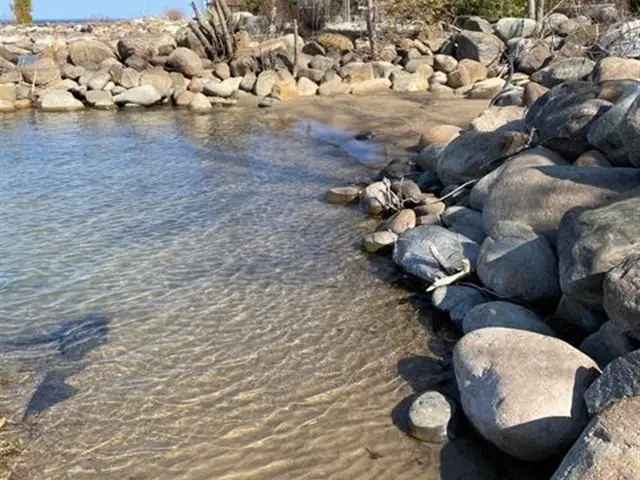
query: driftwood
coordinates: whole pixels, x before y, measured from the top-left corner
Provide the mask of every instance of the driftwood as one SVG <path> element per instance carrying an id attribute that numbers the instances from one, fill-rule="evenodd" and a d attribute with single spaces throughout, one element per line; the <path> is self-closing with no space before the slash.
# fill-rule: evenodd
<path id="1" fill-rule="evenodd" d="M 233 35 L 235 28 L 235 24 L 230 10 L 225 0 L 214 0 L 208 2 L 206 11 L 201 13 L 194 1 L 190 2 L 194 13 L 194 19 L 188 24 L 200 43 L 201 43 L 210 59 L 214 61 L 229 60 L 235 55 L 235 41 Z"/>

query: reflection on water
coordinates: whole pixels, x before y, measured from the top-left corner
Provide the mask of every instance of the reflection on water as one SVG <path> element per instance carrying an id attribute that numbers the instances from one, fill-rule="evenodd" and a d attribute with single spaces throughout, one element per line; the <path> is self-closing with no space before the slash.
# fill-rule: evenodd
<path id="1" fill-rule="evenodd" d="M 1 363 L 0 414 L 10 419 L 0 436 L 17 435 L 25 442 L 12 479 L 269 479 L 436 478 L 434 454 L 406 437 L 393 423 L 392 409 L 412 391 L 396 370 L 401 359 L 425 354 L 427 339 L 406 291 L 388 284 L 393 271 L 385 260 L 371 262 L 355 247 L 360 236 L 354 225 L 363 221 L 357 210 L 330 206 L 321 200 L 327 187 L 341 184 L 368 172 L 341 149 L 302 128 L 272 130 L 241 111 L 203 117 L 165 110 L 126 113 L 94 112 L 58 115 L 26 114 L 2 118 L 3 154 L 0 158 L 0 349 Z"/>

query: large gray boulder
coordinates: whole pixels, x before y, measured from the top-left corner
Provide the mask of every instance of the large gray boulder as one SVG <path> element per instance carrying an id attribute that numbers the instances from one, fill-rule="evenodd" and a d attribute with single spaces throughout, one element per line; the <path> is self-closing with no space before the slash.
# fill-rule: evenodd
<path id="1" fill-rule="evenodd" d="M 123 62 L 134 55 L 147 60 L 159 55 L 169 55 L 176 47 L 176 41 L 172 34 L 164 33 L 159 33 L 157 34 L 133 35 L 128 35 L 119 40 L 116 47 L 119 55 Z M 190 46 L 186 41 L 181 46 L 186 47 Z"/>
<path id="2" fill-rule="evenodd" d="M 19 68 L 25 82 L 31 85 L 42 86 L 52 84 L 60 80 L 61 78 L 61 72 L 54 60 L 48 57 L 41 58 L 36 58 L 31 61 L 21 64 Z"/>
<path id="3" fill-rule="evenodd" d="M 179 72 L 190 78 L 202 73 L 203 66 L 202 61 L 198 55 L 190 49 L 179 47 L 173 51 L 167 60 L 166 65 L 169 69 Z"/>
<path id="4" fill-rule="evenodd" d="M 635 338 L 640 340 L 640 255 L 634 254 L 612 269 L 606 274 L 603 286 L 604 292 L 604 307 L 609 317 L 621 332 L 625 332 Z M 635 251 L 640 251 L 640 244 L 637 244 Z"/>
<path id="5" fill-rule="evenodd" d="M 452 285 L 438 288 L 433 291 L 432 298 L 432 303 L 434 307 L 441 311 L 448 313 L 452 322 L 457 328 L 462 329 L 464 319 L 472 309 L 477 306 L 485 303 L 489 301 L 489 297 L 480 290 L 472 287 Z"/>
<path id="6" fill-rule="evenodd" d="M 463 235 L 479 244 L 483 242 L 486 237 L 483 224 L 482 213 L 467 207 L 454 206 L 447 209 L 441 216 L 442 223 L 450 230 Z"/>
<path id="7" fill-rule="evenodd" d="M 555 324 L 559 326 L 558 330 L 564 332 L 573 332 L 577 331 L 582 334 L 596 333 L 607 320 L 607 318 L 600 305 L 586 305 L 574 298 L 566 295 L 563 295 L 556 308 L 556 310 L 552 317 Z"/>
<path id="8" fill-rule="evenodd" d="M 640 20 L 634 20 L 618 24 L 610 28 L 598 41 L 598 46 L 609 56 L 614 56 L 631 58 L 640 57 Z"/>
<path id="9" fill-rule="evenodd" d="M 483 328 L 487 328 L 498 327 L 529 331 L 549 336 L 555 336 L 554 332 L 542 319 L 538 314 L 526 308 L 516 304 L 504 301 L 495 301 L 484 303 L 476 306 L 466 314 L 463 320 L 462 328 L 465 334 Z"/>
<path id="10" fill-rule="evenodd" d="M 119 105 L 130 104 L 142 106 L 150 106 L 159 102 L 162 98 L 159 92 L 151 85 L 144 85 L 126 91 L 114 97 L 114 102 Z"/>
<path id="11" fill-rule="evenodd" d="M 140 86 L 149 85 L 153 86 L 162 97 L 168 97 L 173 91 L 173 80 L 168 72 L 166 72 L 163 68 L 158 67 L 145 71 L 140 78 Z"/>
<path id="12" fill-rule="evenodd" d="M 455 347 L 453 359 L 455 372 L 463 409 L 469 419 L 482 436 L 510 455 L 528 461 L 539 461 L 561 453 L 573 443 L 588 422 L 588 417 L 583 398 L 584 391 L 598 375 L 599 371 L 594 361 L 570 345 L 556 338 L 522 330 L 502 328 L 483 328 L 467 334 Z"/>
<path id="13" fill-rule="evenodd" d="M 613 360 L 603 371 L 601 376 L 591 384 L 585 393 L 585 401 L 590 415 L 596 415 L 624 398 L 640 396 L 640 349 Z"/>
<path id="14" fill-rule="evenodd" d="M 486 232 L 490 232 L 499 222 L 506 221 L 519 222 L 530 226 L 536 233 L 545 235 L 554 245 L 562 217 L 569 211 L 578 207 L 596 208 L 611 202 L 621 193 L 626 192 L 640 185 L 640 170 L 620 168 L 595 168 L 558 165 L 554 166 L 528 167 L 515 170 L 508 175 L 503 174 L 498 179 L 491 190 L 483 212 Z"/>
<path id="15" fill-rule="evenodd" d="M 462 269 L 464 262 L 468 262 L 474 271 L 477 261 L 479 246 L 476 242 L 464 236 L 435 225 L 416 227 L 406 232 L 401 235 L 395 246 L 393 256 L 394 262 L 406 271 L 430 283 L 434 282 L 448 275 L 447 269 Z M 444 267 L 441 262 L 447 263 Z"/>
<path id="16" fill-rule="evenodd" d="M 585 338 L 580 345 L 580 350 L 596 361 L 601 368 L 605 367 L 610 363 L 617 358 L 628 354 L 640 347 L 640 343 L 634 341 L 623 332 L 620 332 L 617 326 L 612 321 L 607 321 L 594 333 Z"/>
<path id="17" fill-rule="evenodd" d="M 496 36 L 490 33 L 467 31 L 462 31 L 456 38 L 457 47 L 456 50 L 456 57 L 458 60 L 465 59 L 470 59 L 475 60 L 485 65 L 497 63 L 505 50 L 505 44 Z"/>
<path id="18" fill-rule="evenodd" d="M 629 256 L 639 251 L 640 243 L 640 198 L 637 194 L 639 190 L 634 190 L 630 195 L 600 208 L 590 209 L 576 209 L 568 213 L 562 220 L 558 237 L 558 247 L 560 282 L 563 292 L 589 305 L 601 305 L 604 299 L 603 290 L 603 282 L 608 271 L 620 264 Z M 629 181 L 638 184 L 639 178 L 637 169 L 610 168 L 589 169 L 595 171 L 611 171 L 625 175 Z M 624 291 L 618 293 L 610 289 L 609 306 L 615 317 L 619 318 L 624 315 L 616 315 L 616 306 L 623 306 Z M 606 188 L 614 187 L 614 182 L 621 188 L 624 182 L 610 178 Z M 604 196 L 613 196 L 611 192 Z M 615 275 L 611 281 L 616 282 Z M 593 201 L 599 201 L 596 196 Z"/>
<path id="19" fill-rule="evenodd" d="M 487 132 L 469 131 L 456 138 L 442 151 L 437 164 L 437 173 L 443 185 L 453 185 L 465 182 L 469 180 L 481 177 L 497 167 L 504 161 L 504 157 L 516 153 L 528 142 L 528 135 L 520 132 L 498 130 L 494 132 Z"/>
<path id="20" fill-rule="evenodd" d="M 510 221 L 497 223 L 482 244 L 478 261 L 477 273 L 483 284 L 495 292 L 501 297 L 529 302 L 534 302 L 557 299 L 561 294 L 558 279 L 557 259 L 553 248 L 546 238 L 534 232 L 529 226 L 515 222 Z"/>
<path id="21" fill-rule="evenodd" d="M 586 79 L 593 71 L 595 67 L 595 62 L 585 57 L 572 57 L 554 61 L 547 66 L 534 73 L 531 78 L 533 81 L 549 88 L 568 81 L 573 81 Z"/>
<path id="22" fill-rule="evenodd" d="M 588 134 L 592 125 L 611 108 L 612 104 L 605 100 L 598 98 L 598 89 L 589 82 L 574 82 L 557 86 L 534 103 L 526 117 L 526 125 L 530 130 L 534 129 L 541 144 L 560 153 L 568 159 L 573 160 L 583 153 L 593 148 L 588 141 Z"/>
<path id="23" fill-rule="evenodd" d="M 527 38 L 535 35 L 539 29 L 539 25 L 535 20 L 527 18 L 516 18 L 506 17 L 501 19 L 493 26 L 496 33 L 502 40 L 506 42 L 511 39 L 518 37 L 523 38 Z"/>
<path id="24" fill-rule="evenodd" d="M 109 46 L 97 40 L 91 39 L 84 39 L 73 42 L 68 45 L 69 53 L 69 57 L 72 63 L 77 66 L 94 65 L 98 65 L 108 59 L 115 59 L 115 53 Z"/>
<path id="25" fill-rule="evenodd" d="M 552 49 L 548 42 L 544 40 L 534 39 L 515 39 L 509 43 L 511 53 L 515 58 L 515 63 L 518 71 L 528 74 L 532 74 L 542 68 L 545 64 L 553 55 Z"/>
<path id="26" fill-rule="evenodd" d="M 48 90 L 40 97 L 40 106 L 41 110 L 49 112 L 64 112 L 80 110 L 84 109 L 84 104 L 73 96 L 70 92 L 62 90 Z"/>
<path id="27" fill-rule="evenodd" d="M 551 480 L 630 480 L 638 478 L 640 470 L 640 431 L 637 426 L 640 422 L 640 396 L 623 400 L 594 418 L 568 453 L 554 474 Z"/>

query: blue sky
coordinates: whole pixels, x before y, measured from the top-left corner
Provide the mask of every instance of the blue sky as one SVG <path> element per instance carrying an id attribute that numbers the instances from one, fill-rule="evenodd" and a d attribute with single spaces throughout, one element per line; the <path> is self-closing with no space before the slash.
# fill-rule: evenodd
<path id="1" fill-rule="evenodd" d="M 32 0 L 35 19 L 42 19 L 115 18 L 129 18 L 147 15 L 158 15 L 170 8 L 179 8 L 185 12 L 190 12 L 190 0 Z M 0 16 L 5 19 L 11 16 L 11 0 L 0 0 Z"/>

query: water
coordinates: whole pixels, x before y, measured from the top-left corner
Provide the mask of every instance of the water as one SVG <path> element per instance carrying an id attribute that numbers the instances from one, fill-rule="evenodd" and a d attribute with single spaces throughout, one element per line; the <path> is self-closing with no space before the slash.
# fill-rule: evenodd
<path id="1" fill-rule="evenodd" d="M 303 125 L 273 128 L 254 120 L 255 112 L 229 111 L 208 117 L 165 110 L 160 111 L 7 116 L 0 118 L 3 142 L 0 162 L 0 413 L 9 420 L 0 433 L 2 440 L 18 439 L 22 446 L 5 461 L 16 479 L 371 479 L 436 478 L 437 452 L 406 437 L 393 413 L 412 391 L 411 378 L 416 366 L 439 376 L 439 365 L 426 357 L 428 338 L 412 294 L 390 282 L 397 275 L 387 260 L 367 257 L 357 247 L 362 231 L 370 227 L 357 209 L 326 205 L 322 198 L 325 190 L 371 172 L 344 151 Z"/>

